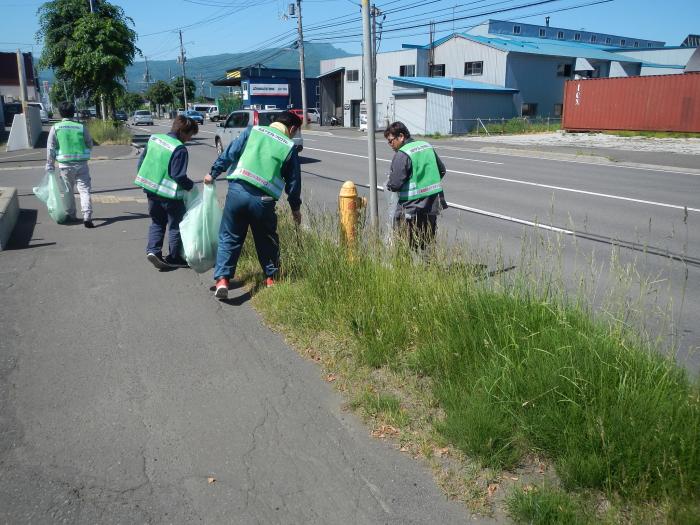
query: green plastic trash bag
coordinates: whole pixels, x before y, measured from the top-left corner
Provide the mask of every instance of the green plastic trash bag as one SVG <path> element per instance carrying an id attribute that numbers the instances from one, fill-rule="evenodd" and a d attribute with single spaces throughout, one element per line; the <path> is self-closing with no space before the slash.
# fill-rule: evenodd
<path id="1" fill-rule="evenodd" d="M 33 188 L 33 192 L 39 200 L 46 204 L 49 215 L 56 223 L 63 223 L 67 219 L 68 199 L 73 198 L 63 177 L 58 176 L 55 171 L 47 171 L 40 185 Z"/>
<path id="2" fill-rule="evenodd" d="M 183 248 L 183 256 L 192 269 L 199 274 L 213 268 L 216 261 L 218 242 L 218 236 L 222 215 L 222 210 L 217 202 L 215 184 L 204 185 L 203 191 L 191 202 L 185 215 L 180 224 L 180 232 Z"/>

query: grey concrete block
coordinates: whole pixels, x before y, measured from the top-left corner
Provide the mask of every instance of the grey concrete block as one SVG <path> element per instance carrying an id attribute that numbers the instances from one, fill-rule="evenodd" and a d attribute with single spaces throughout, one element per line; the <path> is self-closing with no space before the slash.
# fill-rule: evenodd
<path id="1" fill-rule="evenodd" d="M 16 187 L 0 187 L 0 251 L 5 249 L 18 218 L 19 214 L 19 204 Z"/>

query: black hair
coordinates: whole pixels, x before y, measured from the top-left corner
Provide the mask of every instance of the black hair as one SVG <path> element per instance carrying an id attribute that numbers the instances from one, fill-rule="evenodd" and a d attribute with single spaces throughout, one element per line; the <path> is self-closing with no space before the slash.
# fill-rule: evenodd
<path id="1" fill-rule="evenodd" d="M 288 128 L 295 127 L 299 128 L 302 124 L 302 119 L 297 115 L 289 111 L 284 111 L 276 115 L 274 122 L 278 122 L 284 125 Z"/>
<path id="2" fill-rule="evenodd" d="M 408 129 L 404 123 L 399 121 L 391 123 L 384 132 L 384 137 L 386 138 L 390 135 L 397 138 L 399 135 L 403 134 L 406 140 L 411 137 L 410 133 Z"/>
<path id="3" fill-rule="evenodd" d="M 75 107 L 73 103 L 68 101 L 64 101 L 60 103 L 58 108 L 60 116 L 63 118 L 70 118 L 74 117 L 75 113 Z"/>
<path id="4" fill-rule="evenodd" d="M 186 117 L 182 115 L 178 115 L 173 121 L 171 129 L 172 132 L 176 133 L 178 137 L 182 134 L 189 134 L 196 135 L 198 132 L 198 125 L 193 119 Z"/>

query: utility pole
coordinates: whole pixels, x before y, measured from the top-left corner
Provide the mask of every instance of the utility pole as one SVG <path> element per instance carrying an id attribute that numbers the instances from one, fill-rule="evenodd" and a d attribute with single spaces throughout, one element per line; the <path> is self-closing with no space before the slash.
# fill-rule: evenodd
<path id="1" fill-rule="evenodd" d="M 151 81 L 151 76 L 150 78 L 148 63 L 147 56 L 144 56 L 145 64 L 145 68 L 144 81 L 146 84 L 147 89 Z"/>
<path id="2" fill-rule="evenodd" d="M 369 188 L 370 224 L 375 233 L 378 227 L 378 209 L 377 186 L 376 159 L 376 145 L 375 136 L 376 118 L 375 114 L 376 108 L 375 85 L 373 77 L 373 69 L 371 35 L 370 13 L 369 0 L 362 0 L 363 42 L 363 57 L 364 75 L 367 80 L 365 83 L 365 92 L 367 111 L 367 127 L 368 149 L 369 171 Z"/>
<path id="3" fill-rule="evenodd" d="M 305 81 L 305 66 L 304 47 L 302 23 L 301 0 L 296 0 L 297 11 L 298 29 L 299 38 L 298 42 L 300 65 L 301 99 L 302 97 L 302 127 L 307 128 L 307 103 Z"/>
<path id="4" fill-rule="evenodd" d="M 185 66 L 186 58 L 184 54 L 184 50 L 182 40 L 182 32 L 180 29 L 179 33 L 180 43 L 180 55 L 178 60 L 181 64 L 182 69 L 183 87 L 183 93 L 184 109 L 186 112 L 187 108 L 186 81 Z"/>

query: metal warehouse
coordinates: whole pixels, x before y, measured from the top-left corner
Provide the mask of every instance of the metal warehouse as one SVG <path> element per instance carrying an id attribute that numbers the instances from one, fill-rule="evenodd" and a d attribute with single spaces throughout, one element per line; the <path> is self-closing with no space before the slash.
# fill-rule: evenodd
<path id="1" fill-rule="evenodd" d="M 473 128 L 477 119 L 500 119 L 516 117 L 562 118 L 564 103 L 564 84 L 573 79 L 683 74 L 697 47 L 689 47 L 696 41 L 686 39 L 685 46 L 667 47 L 663 41 L 506 21 L 490 20 L 465 33 L 456 33 L 425 45 L 404 45 L 402 50 L 377 54 L 376 64 L 376 123 L 379 128 L 394 120 L 408 120 L 425 133 L 463 133 Z M 362 56 L 354 56 L 320 61 L 320 105 L 323 123 L 327 124 L 332 115 L 347 127 L 357 127 L 364 94 Z"/>

